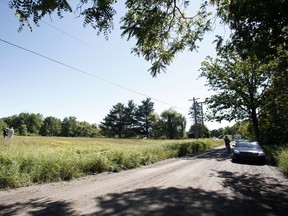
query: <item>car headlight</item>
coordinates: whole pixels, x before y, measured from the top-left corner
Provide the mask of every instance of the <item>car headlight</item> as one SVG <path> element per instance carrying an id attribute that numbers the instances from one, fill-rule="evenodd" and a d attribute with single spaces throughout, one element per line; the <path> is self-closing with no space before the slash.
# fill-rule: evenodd
<path id="1" fill-rule="evenodd" d="M 258 152 L 258 156 L 264 156 L 265 155 L 263 151 L 259 151 L 261 152 Z"/>
<path id="2" fill-rule="evenodd" d="M 238 150 L 234 150 L 234 154 L 240 154 L 240 151 Z"/>

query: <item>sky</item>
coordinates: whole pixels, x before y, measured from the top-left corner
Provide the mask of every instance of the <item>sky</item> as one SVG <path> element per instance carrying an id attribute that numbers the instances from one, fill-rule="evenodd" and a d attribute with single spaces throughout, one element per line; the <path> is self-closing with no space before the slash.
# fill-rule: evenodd
<path id="1" fill-rule="evenodd" d="M 74 14 L 65 14 L 63 19 L 53 16 L 44 18 L 39 27 L 32 25 L 33 31 L 26 27 L 19 33 L 18 31 L 19 25 L 15 12 L 8 7 L 8 0 L 0 0 L 0 89 L 2 96 L 0 103 L 0 118 L 17 115 L 23 112 L 42 114 L 44 118 L 50 116 L 62 119 L 71 116 L 75 116 L 80 121 L 99 124 L 115 104 L 120 103 L 127 105 L 129 100 L 133 100 L 138 105 L 147 98 L 151 98 L 154 103 L 155 112 L 160 115 L 163 111 L 173 108 L 187 118 L 187 128 L 194 123 L 188 113 L 192 103 L 191 98 L 196 97 L 200 103 L 213 94 L 205 84 L 205 78 L 199 78 L 199 68 L 207 55 L 215 56 L 215 44 L 212 44 L 216 34 L 225 35 L 228 29 L 218 24 L 214 31 L 206 35 L 197 52 L 186 52 L 178 54 L 166 71 L 153 78 L 148 71 L 151 65 L 142 58 L 130 53 L 135 41 L 127 41 L 127 37 L 121 38 L 119 19 L 125 12 L 123 2 L 116 5 L 117 13 L 114 23 L 114 29 L 107 40 L 90 26 L 83 28 L 83 19 L 78 17 Z M 226 122 L 219 123 L 205 121 L 205 124 L 210 130 L 232 125 L 232 123 Z"/>

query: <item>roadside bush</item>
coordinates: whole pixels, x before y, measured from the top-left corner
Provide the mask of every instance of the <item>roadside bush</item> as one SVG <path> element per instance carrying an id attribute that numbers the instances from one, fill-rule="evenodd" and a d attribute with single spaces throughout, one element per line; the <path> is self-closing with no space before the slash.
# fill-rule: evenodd
<path id="1" fill-rule="evenodd" d="M 280 170 L 287 176 L 288 176 L 288 147 L 284 148 L 283 148 L 278 155 L 278 165 Z"/>
<path id="2" fill-rule="evenodd" d="M 278 146 L 274 145 L 264 145 L 263 148 L 264 151 L 266 156 L 266 161 L 268 164 L 276 166 L 277 165 L 278 155 L 280 151 L 280 148 Z"/>
<path id="3" fill-rule="evenodd" d="M 15 162 L 11 159 L 6 156 L 0 155 L 0 188 L 7 188 L 15 186 L 15 185 L 19 185 L 19 171 L 18 173 L 19 168 Z"/>
<path id="4" fill-rule="evenodd" d="M 288 146 L 268 145 L 264 145 L 266 146 L 263 146 L 266 156 L 266 159 L 267 163 L 276 166 L 278 166 L 280 170 L 284 173 L 284 175 L 288 176 Z"/>
<path id="5" fill-rule="evenodd" d="M 80 159 L 82 160 L 81 165 L 80 165 L 83 172 L 84 173 L 89 174 L 93 174 L 109 171 L 111 166 L 110 167 L 110 162 L 106 157 L 99 155 L 91 155 L 88 157 Z"/>

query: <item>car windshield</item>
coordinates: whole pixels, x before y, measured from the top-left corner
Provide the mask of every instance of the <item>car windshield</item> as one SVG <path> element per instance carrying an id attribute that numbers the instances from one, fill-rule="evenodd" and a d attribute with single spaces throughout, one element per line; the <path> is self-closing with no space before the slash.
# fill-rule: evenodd
<path id="1" fill-rule="evenodd" d="M 257 142 L 239 141 L 241 142 L 237 142 L 236 147 L 245 148 L 257 149 L 259 148 L 259 144 L 258 146 Z"/>

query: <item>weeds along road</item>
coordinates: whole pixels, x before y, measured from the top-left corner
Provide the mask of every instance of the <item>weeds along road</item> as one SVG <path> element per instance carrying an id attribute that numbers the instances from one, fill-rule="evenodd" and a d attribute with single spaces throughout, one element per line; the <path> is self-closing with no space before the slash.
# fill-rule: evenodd
<path id="1" fill-rule="evenodd" d="M 225 148 L 221 147 L 197 156 L 167 160 L 153 165 L 117 173 L 105 173 L 68 182 L 31 186 L 12 190 L 0 191 L 0 215 L 101 215 L 190 215 L 246 215 L 267 215 L 288 216 L 288 181 L 275 167 L 232 163 L 225 153 Z"/>

